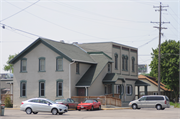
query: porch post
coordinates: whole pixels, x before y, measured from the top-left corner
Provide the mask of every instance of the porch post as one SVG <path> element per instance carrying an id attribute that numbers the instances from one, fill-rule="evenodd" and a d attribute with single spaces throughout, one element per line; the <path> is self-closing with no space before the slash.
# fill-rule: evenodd
<path id="1" fill-rule="evenodd" d="M 140 96 L 139 93 L 139 85 L 138 87 L 138 100 Z"/>
<path id="2" fill-rule="evenodd" d="M 145 95 L 147 95 L 147 86 L 143 87 L 145 88 Z"/>
<path id="3" fill-rule="evenodd" d="M 114 98 L 114 84 L 112 84 L 112 92 Z"/>

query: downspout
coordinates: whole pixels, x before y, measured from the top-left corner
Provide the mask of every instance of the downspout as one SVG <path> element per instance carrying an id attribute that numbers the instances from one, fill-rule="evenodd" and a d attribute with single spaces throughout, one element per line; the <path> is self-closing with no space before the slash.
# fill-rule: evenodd
<path id="1" fill-rule="evenodd" d="M 69 98 L 71 98 L 71 64 L 75 63 L 75 61 L 74 61 L 70 63 L 69 64 Z"/>

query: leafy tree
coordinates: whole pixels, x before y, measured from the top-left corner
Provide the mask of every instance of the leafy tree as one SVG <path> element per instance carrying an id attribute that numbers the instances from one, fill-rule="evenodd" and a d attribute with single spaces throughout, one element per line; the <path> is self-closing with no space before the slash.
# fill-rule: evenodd
<path id="1" fill-rule="evenodd" d="M 175 40 L 171 40 L 167 41 L 167 40 L 161 44 L 161 59 L 160 63 L 161 73 L 161 82 L 165 84 L 167 88 L 172 90 L 175 97 L 176 101 L 178 101 L 179 89 L 179 64 L 180 60 L 179 55 L 180 42 L 178 41 L 177 43 Z M 151 69 L 150 76 L 155 77 L 158 79 L 158 56 L 159 48 L 155 48 L 157 49 L 152 49 L 153 51 L 153 53 L 151 53 L 152 57 L 152 60 L 149 66 L 150 66 Z"/>
<path id="2" fill-rule="evenodd" d="M 10 71 L 10 73 L 13 73 L 13 65 L 8 63 L 10 62 L 9 61 L 13 59 L 17 54 L 13 55 L 9 55 L 8 60 L 6 63 L 8 64 L 6 65 L 4 65 L 4 70 L 6 71 Z"/>

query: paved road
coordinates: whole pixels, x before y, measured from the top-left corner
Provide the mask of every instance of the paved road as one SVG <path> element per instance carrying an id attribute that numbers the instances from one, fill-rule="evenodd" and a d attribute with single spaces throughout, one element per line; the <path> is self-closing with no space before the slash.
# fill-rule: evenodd
<path id="1" fill-rule="evenodd" d="M 73 110 L 75 111 L 69 111 L 66 113 L 62 115 L 53 115 L 50 113 L 42 113 L 42 112 L 35 115 L 34 114 L 28 115 L 24 112 L 17 110 L 11 109 L 7 109 L 5 110 L 5 114 L 4 116 L 0 116 L 0 119 L 49 119 L 47 118 L 56 119 L 180 119 L 180 109 L 176 108 L 169 108 L 164 110 L 148 109 L 148 108 L 146 109 L 134 110 L 130 109 L 112 110 L 104 110 L 86 111 L 79 111 Z"/>

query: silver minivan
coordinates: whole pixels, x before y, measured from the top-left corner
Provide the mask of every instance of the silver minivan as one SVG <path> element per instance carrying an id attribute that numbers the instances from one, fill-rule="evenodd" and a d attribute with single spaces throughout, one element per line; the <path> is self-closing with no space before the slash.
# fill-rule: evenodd
<path id="1" fill-rule="evenodd" d="M 136 100 L 130 102 L 129 105 L 131 107 L 134 109 L 147 108 L 156 108 L 158 110 L 164 110 L 165 108 L 169 108 L 170 106 L 169 102 L 169 98 L 167 96 L 161 95 L 145 95 L 147 96 L 142 96 L 142 97 Z"/>

